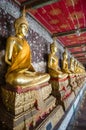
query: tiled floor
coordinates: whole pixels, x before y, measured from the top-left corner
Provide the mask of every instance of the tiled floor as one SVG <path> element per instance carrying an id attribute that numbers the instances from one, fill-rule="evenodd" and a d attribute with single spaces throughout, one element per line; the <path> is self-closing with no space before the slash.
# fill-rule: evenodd
<path id="1" fill-rule="evenodd" d="M 77 109 L 73 115 L 73 116 L 66 130 L 86 130 L 86 92 L 85 90 L 84 95 L 79 104 L 78 105 Z"/>

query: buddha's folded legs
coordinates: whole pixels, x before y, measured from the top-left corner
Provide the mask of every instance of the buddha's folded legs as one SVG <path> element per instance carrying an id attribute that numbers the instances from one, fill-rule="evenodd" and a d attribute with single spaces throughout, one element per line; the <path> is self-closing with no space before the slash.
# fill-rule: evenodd
<path id="1" fill-rule="evenodd" d="M 6 82 L 12 85 L 24 85 L 22 86 L 26 85 L 30 86 L 37 85 L 43 83 L 48 82 L 50 78 L 50 75 L 46 73 L 45 74 L 43 73 L 33 73 L 32 71 L 32 74 L 22 73 L 10 73 L 6 78 Z"/>

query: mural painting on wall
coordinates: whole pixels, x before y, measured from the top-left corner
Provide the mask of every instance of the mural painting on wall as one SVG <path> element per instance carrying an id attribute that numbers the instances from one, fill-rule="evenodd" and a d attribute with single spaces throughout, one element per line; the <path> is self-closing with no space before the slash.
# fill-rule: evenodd
<path id="1" fill-rule="evenodd" d="M 11 28 L 13 28 L 12 25 L 14 18 L 10 16 L 5 12 L 1 9 L 0 10 L 0 84 L 3 84 L 4 82 L 4 76 L 6 72 L 6 66 L 4 58 L 6 45 L 6 40 L 9 35 L 9 34 L 13 34 L 14 30 Z"/>

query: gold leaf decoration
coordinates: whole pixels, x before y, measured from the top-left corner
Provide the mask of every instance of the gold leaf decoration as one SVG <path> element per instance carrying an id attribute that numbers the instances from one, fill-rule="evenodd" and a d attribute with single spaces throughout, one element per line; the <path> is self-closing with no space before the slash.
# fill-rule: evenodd
<path id="1" fill-rule="evenodd" d="M 54 24 L 54 25 L 60 22 L 58 21 L 60 20 L 54 19 L 50 21 L 50 24 Z"/>
<path id="2" fill-rule="evenodd" d="M 78 40 L 86 40 L 86 37 L 78 37 Z"/>
<path id="3" fill-rule="evenodd" d="M 75 12 L 71 13 L 72 18 L 76 20 L 76 16 L 79 18 L 77 19 L 81 19 L 83 16 L 83 14 L 80 10 L 79 12 Z"/>
<path id="4" fill-rule="evenodd" d="M 76 44 L 76 41 L 72 41 L 74 42 L 71 42 L 71 44 Z"/>
<path id="5" fill-rule="evenodd" d="M 66 37 L 70 39 L 75 37 L 73 36 L 75 35 L 70 35 Z"/>
<path id="6" fill-rule="evenodd" d="M 76 5 L 77 4 L 79 0 L 66 0 L 67 5 L 69 6 L 73 6 L 73 4 Z"/>
<path id="7" fill-rule="evenodd" d="M 52 9 L 50 12 L 50 13 L 52 16 L 61 14 L 61 10 L 59 8 L 57 9 Z"/>
<path id="8" fill-rule="evenodd" d="M 67 26 L 68 25 L 64 24 L 59 27 L 61 28 L 67 28 Z"/>

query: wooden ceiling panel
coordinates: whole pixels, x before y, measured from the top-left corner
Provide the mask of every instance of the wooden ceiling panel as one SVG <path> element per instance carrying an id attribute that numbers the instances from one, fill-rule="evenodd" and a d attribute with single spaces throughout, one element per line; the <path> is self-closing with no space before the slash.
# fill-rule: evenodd
<path id="1" fill-rule="evenodd" d="M 77 52 L 82 51 L 82 48 L 81 47 L 78 47 L 69 49 L 70 51 L 70 52 L 74 53 L 72 52 L 76 52 L 79 51 Z"/>
<path id="2" fill-rule="evenodd" d="M 79 58 L 76 58 L 84 55 L 85 57 L 86 53 L 86 52 L 82 52 L 84 53 L 77 53 L 72 55 L 77 59 Z"/>
<path id="3" fill-rule="evenodd" d="M 79 36 L 76 34 L 69 35 L 60 37 L 57 38 L 62 42 L 63 42 L 63 45 L 66 46 L 70 46 L 71 44 L 71 46 L 75 44 L 82 44 L 86 42 L 86 32 L 83 32 L 85 33 L 81 33 Z"/>

